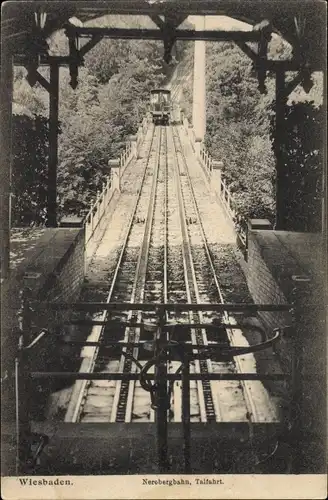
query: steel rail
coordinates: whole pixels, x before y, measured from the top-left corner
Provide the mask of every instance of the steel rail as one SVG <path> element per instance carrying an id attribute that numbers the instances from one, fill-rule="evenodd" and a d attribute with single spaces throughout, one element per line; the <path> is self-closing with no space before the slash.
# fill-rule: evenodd
<path id="1" fill-rule="evenodd" d="M 135 275 L 135 279 L 131 297 L 131 303 L 138 299 L 141 303 L 144 298 L 144 293 L 151 235 L 153 224 L 154 212 L 160 162 L 161 158 L 162 136 L 162 126 L 159 130 L 159 136 L 156 148 L 156 155 L 154 163 L 153 179 L 147 213 L 145 228 L 140 252 Z M 130 382 L 120 381 L 116 387 L 110 422 L 130 422 L 132 413 L 133 397 L 135 385 L 133 381 Z M 127 372 L 134 373 L 137 367 L 133 363 L 131 359 L 123 357 L 120 363 L 121 371 L 125 373 Z M 140 336 L 140 331 L 138 328 L 131 339 L 126 335 L 124 340 L 130 340 L 138 343 Z M 131 355 L 136 359 L 138 358 L 139 349 L 136 347 L 132 349 L 127 348 L 126 352 Z M 141 321 L 141 313 L 139 311 L 137 321 Z"/>
<path id="2" fill-rule="evenodd" d="M 169 467 L 168 458 L 168 434 L 167 409 L 169 382 L 167 379 L 168 365 L 167 359 L 159 361 L 156 365 L 154 370 L 155 378 L 155 383 L 157 387 L 157 398 L 155 412 L 155 419 L 157 431 L 157 459 L 160 473 L 166 473 Z M 164 172 L 164 205 L 163 250 L 163 299 L 164 305 L 168 300 L 168 268 L 167 264 L 168 252 L 168 138 L 167 129 L 165 126 L 165 149 Z M 164 315 L 160 314 L 160 323 L 154 344 L 154 354 L 158 355 L 168 340 L 168 332 L 162 328 L 162 323 L 166 323 L 168 316 L 166 310 Z"/>
<path id="3" fill-rule="evenodd" d="M 183 303 L 171 303 L 165 304 L 165 309 L 172 312 L 191 311 L 198 311 L 196 310 L 208 311 L 253 312 L 263 311 L 272 312 L 291 312 L 294 307 L 290 304 L 265 304 L 243 303 L 224 303 L 216 304 L 200 303 L 196 304 L 192 303 Z M 37 302 L 36 305 L 53 310 L 76 310 L 94 312 L 103 310 L 112 311 L 140 310 L 147 311 L 154 311 L 154 304 L 138 303 L 128 304 L 124 302 L 78 302 L 72 303 L 50 302 Z M 309 304 L 308 307 L 312 309 L 318 307 L 318 304 Z"/>
<path id="4" fill-rule="evenodd" d="M 179 172 L 178 157 L 178 153 L 172 127 L 172 141 L 175 153 L 174 163 L 174 174 L 176 185 L 179 207 L 179 215 L 181 232 L 183 239 L 183 256 L 185 275 L 187 297 L 189 302 L 200 302 L 197 282 L 191 250 L 191 244 L 186 223 L 186 211 Z M 220 417 L 220 409 L 214 407 L 215 403 L 212 393 L 209 381 L 204 380 L 197 382 L 199 407 L 200 407 L 201 421 L 210 421 L 215 419 L 215 414 Z M 208 360 L 199 360 L 195 361 L 195 367 L 199 372 L 208 373 L 211 371 L 211 362 Z M 194 334 L 191 330 L 191 336 L 193 343 L 201 343 L 202 346 L 207 344 L 206 334 L 202 331 L 201 337 L 196 330 Z M 189 313 L 191 323 L 195 321 L 194 315 Z"/>
<path id="5" fill-rule="evenodd" d="M 166 154 L 164 174 L 164 235 L 163 261 L 164 268 L 163 273 L 163 300 L 164 304 L 168 304 L 168 264 L 167 266 L 168 260 L 168 148 L 168 135 L 166 130 Z M 167 312 L 166 313 L 166 319 L 168 319 Z"/>
<path id="6" fill-rule="evenodd" d="M 30 372 L 30 378 L 35 379 L 49 379 L 94 380 L 135 380 L 139 380 L 141 374 L 137 373 L 109 372 L 96 373 L 84 372 Z M 187 376 L 189 380 L 200 380 L 205 377 L 209 380 L 233 380 L 238 381 L 249 380 L 254 381 L 291 380 L 293 376 L 286 374 L 266 374 L 248 373 L 210 373 L 204 375 L 200 373 L 191 373 Z M 171 381 L 178 381 L 182 380 L 182 376 L 181 371 L 177 373 L 167 373 L 167 379 Z M 147 380 L 154 380 L 156 375 L 146 373 L 144 377 Z M 316 381 L 316 377 L 307 377 L 308 380 Z"/>
<path id="7" fill-rule="evenodd" d="M 182 156 L 184 163 L 191 194 L 192 201 L 196 212 L 202 236 L 204 247 L 215 284 L 219 299 L 222 304 L 224 304 L 224 300 L 220 285 L 218 280 L 212 258 L 211 257 L 208 244 L 203 225 L 202 220 L 198 206 L 187 163 L 178 130 L 177 131 L 177 136 L 178 136 L 181 148 Z M 250 387 L 243 381 L 241 381 L 243 389 L 246 405 L 248 410 L 247 413 L 250 423 L 258 420 L 258 414 L 256 405 L 254 401 Z M 230 347 L 237 347 L 235 342 L 233 329 L 230 325 L 234 322 L 232 317 L 228 315 L 227 311 L 223 311 L 223 315 L 226 325 L 226 330 L 229 341 Z M 240 359 L 237 357 L 235 361 L 239 373 L 243 373 L 243 367 Z"/>
<path id="8" fill-rule="evenodd" d="M 150 157 L 155 136 L 155 128 L 153 128 L 148 154 L 139 189 L 137 195 L 127 227 L 116 267 L 114 273 L 112 282 L 105 304 L 109 305 L 116 284 L 119 271 L 122 265 L 123 259 L 131 232 L 135 216 L 140 199 L 142 189 L 141 189 L 145 179 L 149 164 Z M 85 380 L 84 382 L 75 384 L 65 416 L 64 422 L 76 422 L 79 417 L 82 408 L 81 407 L 87 384 Z M 95 347 L 91 356 L 83 359 L 81 366 L 81 371 L 93 373 L 93 372 L 98 354 L 99 347 Z M 102 316 L 101 318 L 102 324 L 94 327 L 96 341 L 99 341 L 104 332 L 107 316 L 108 318 L 108 309 L 103 308 Z"/>
<path id="9" fill-rule="evenodd" d="M 179 142 L 181 150 L 181 154 L 183 162 L 185 167 L 186 177 L 188 181 L 189 189 L 191 195 L 191 199 L 196 215 L 203 241 L 203 245 L 212 274 L 218 294 L 220 302 L 223 303 L 224 301 L 220 286 L 217 278 L 216 273 L 212 259 L 210 254 L 206 237 L 197 203 L 195 194 L 194 190 L 190 176 L 188 166 L 183 149 L 180 137 L 177 130 L 177 138 Z M 241 385 L 242 384 L 247 411 L 246 415 L 247 415 L 250 422 L 253 418 L 257 416 L 256 411 L 256 407 L 252 400 L 252 396 L 246 385 L 241 381 Z M 234 340 L 232 335 L 227 332 L 230 346 L 234 346 Z M 243 372 L 242 371 L 239 360 L 235 359 L 236 366 L 239 372 Z M 223 312 L 225 319 L 229 319 L 225 315 Z"/>

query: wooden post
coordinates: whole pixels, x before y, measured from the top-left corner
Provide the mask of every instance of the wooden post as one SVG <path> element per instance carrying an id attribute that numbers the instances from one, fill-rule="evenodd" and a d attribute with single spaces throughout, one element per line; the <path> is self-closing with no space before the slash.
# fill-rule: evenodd
<path id="1" fill-rule="evenodd" d="M 0 211 L 1 229 L 0 233 L 1 249 L 1 278 L 4 279 L 8 277 L 10 264 L 10 203 L 11 181 L 11 158 L 12 126 L 12 85 L 13 77 L 12 56 L 4 38 L 1 45 L 1 106 L 0 123 L 1 131 L 0 135 L 1 139 L 0 147 L 1 153 L 0 157 L 1 161 L 0 170 Z"/>
<path id="2" fill-rule="evenodd" d="M 323 292 L 326 288 L 323 276 L 320 281 L 310 276 L 302 275 L 300 276 L 292 276 L 293 288 L 291 296 L 293 306 L 294 332 L 292 339 L 293 348 L 292 379 L 292 410 L 290 419 L 291 427 L 288 432 L 291 448 L 293 453 L 292 460 L 292 474 L 316 473 L 323 473 L 326 469 L 325 461 L 326 453 L 326 396 L 327 392 L 326 369 L 326 306 Z"/>
<path id="3" fill-rule="evenodd" d="M 21 294 L 21 308 L 19 317 L 20 327 L 19 350 L 15 362 L 15 388 L 16 410 L 16 475 L 22 474 L 28 458 L 29 450 L 29 446 L 28 439 L 31 432 L 30 426 L 29 409 L 29 372 L 30 368 L 29 363 L 29 353 L 24 352 L 24 348 L 28 345 L 31 339 L 31 314 L 29 302 L 30 294 L 30 289 L 24 288 Z"/>
<path id="4" fill-rule="evenodd" d="M 185 353 L 184 358 L 184 364 L 182 372 L 182 410 L 183 432 L 183 440 L 184 462 L 184 474 L 191 474 L 191 438 L 190 415 L 190 382 L 189 378 L 190 374 L 190 368 L 188 356 Z"/>
<path id="5" fill-rule="evenodd" d="M 111 170 L 111 183 L 113 191 L 116 190 L 120 193 L 120 178 L 122 174 L 120 160 L 110 160 L 109 159 L 108 164 Z"/>
<path id="6" fill-rule="evenodd" d="M 222 161 L 212 160 L 212 165 L 211 186 L 214 191 L 221 197 L 221 174 L 223 166 L 223 162 Z"/>
<path id="7" fill-rule="evenodd" d="M 49 151 L 48 174 L 48 196 L 47 219 L 47 227 L 57 227 L 57 174 L 58 152 L 58 116 L 59 94 L 59 65 L 57 61 L 51 59 L 50 64 L 50 91 L 49 98 L 50 102 L 49 111 Z"/>
<path id="8" fill-rule="evenodd" d="M 159 469 L 159 473 L 167 473 L 169 465 L 168 462 L 168 431 L 167 418 L 168 404 L 167 397 L 168 399 L 167 388 L 167 359 L 159 359 L 158 363 L 155 368 L 156 381 L 158 393 L 158 404 L 156 410 L 157 440 L 158 463 Z M 167 340 L 163 326 L 165 323 L 165 310 L 160 307 L 160 322 L 158 330 L 157 347 L 157 354 L 163 350 Z"/>
<path id="9" fill-rule="evenodd" d="M 294 451 L 292 459 L 292 468 L 294 474 L 298 474 L 304 471 L 304 461 L 306 452 L 304 448 L 305 444 L 304 437 L 306 434 L 303 424 L 305 417 L 304 412 L 309 410 L 306 406 L 304 390 L 305 377 L 304 360 L 305 362 L 306 336 L 311 335 L 309 316 L 309 307 L 307 307 L 309 302 L 309 291 L 310 279 L 306 276 L 293 276 L 292 279 L 294 286 L 292 293 L 293 313 L 294 318 L 295 332 L 293 340 L 292 382 L 292 411 L 291 415 L 292 431 L 292 447 Z"/>
<path id="10" fill-rule="evenodd" d="M 285 139 L 285 108 L 287 99 L 285 91 L 285 73 L 282 69 L 277 69 L 276 74 L 276 115 L 275 138 L 276 173 L 276 211 L 275 230 L 281 230 L 285 229 L 286 200 L 285 198 L 286 168 L 284 164 L 283 150 L 283 146 Z"/>

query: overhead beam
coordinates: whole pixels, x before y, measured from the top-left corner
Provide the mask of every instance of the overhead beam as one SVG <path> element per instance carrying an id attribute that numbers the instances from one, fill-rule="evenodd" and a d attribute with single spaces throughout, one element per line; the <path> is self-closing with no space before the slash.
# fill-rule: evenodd
<path id="1" fill-rule="evenodd" d="M 95 35 L 84 45 L 79 50 L 79 55 L 82 59 L 86 54 L 88 52 L 94 47 L 102 40 L 103 36 L 100 34 L 96 35 Z"/>
<path id="2" fill-rule="evenodd" d="M 263 63 L 268 71 L 299 71 L 301 67 L 301 63 L 296 60 L 267 60 L 263 62 Z M 72 57 L 68 56 L 55 56 L 41 55 L 40 58 L 39 66 L 46 66 L 50 64 L 50 60 L 55 61 L 61 66 L 68 66 L 72 61 Z M 26 66 L 26 56 L 24 52 L 20 54 L 15 54 L 14 59 L 14 64 L 20 66 Z M 321 71 L 325 68 L 317 62 L 310 66 L 311 71 Z"/>
<path id="3" fill-rule="evenodd" d="M 100 34 L 105 38 L 139 39 L 145 39 L 162 40 L 163 34 L 161 29 L 120 28 L 92 27 L 74 27 L 70 28 L 75 32 L 75 34 L 82 37 L 87 36 L 91 36 Z M 237 40 L 246 42 L 247 41 L 259 41 L 260 33 L 251 31 L 232 31 L 210 30 L 205 30 L 199 31 L 187 29 L 177 29 L 175 32 L 176 39 L 187 40 L 199 40 L 214 41 L 218 40 L 225 41 L 232 41 Z"/>

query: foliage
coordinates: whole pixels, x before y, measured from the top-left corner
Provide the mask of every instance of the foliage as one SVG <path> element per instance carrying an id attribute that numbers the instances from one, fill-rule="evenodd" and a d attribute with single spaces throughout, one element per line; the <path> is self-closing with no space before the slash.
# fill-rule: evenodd
<path id="1" fill-rule="evenodd" d="M 232 43 L 220 43 L 207 45 L 207 124 L 206 145 L 213 157 L 224 161 L 223 174 L 231 188 L 239 221 L 243 226 L 248 218 L 267 218 L 274 224 L 275 206 L 275 159 L 272 141 L 274 134 L 274 108 L 275 86 L 274 75 L 267 75 L 267 96 L 259 93 L 257 79 L 250 60 Z M 318 75 L 313 75 L 314 87 L 308 97 L 299 85 L 291 95 L 287 105 L 285 154 L 290 173 L 294 172 L 293 189 L 290 185 L 286 199 L 299 198 L 302 192 L 302 202 L 297 204 L 291 202 L 288 209 L 289 227 L 294 230 L 309 230 L 313 222 L 305 223 L 305 213 L 312 210 L 314 215 L 308 219 L 313 220 L 318 212 L 319 203 L 318 194 L 320 188 L 319 175 L 319 151 L 322 146 L 322 139 L 316 139 L 311 143 L 311 137 L 320 138 L 320 128 L 315 109 L 322 99 L 322 83 Z M 274 36 L 269 48 L 269 58 L 285 59 L 290 57 L 291 47 Z M 298 208 L 302 203 L 303 211 L 301 217 Z M 296 75 L 287 75 L 288 81 Z M 308 183 L 308 188 L 303 187 L 304 182 Z M 306 98 L 309 103 L 303 103 Z"/>
<path id="2" fill-rule="evenodd" d="M 285 122 L 286 126 L 280 137 L 283 162 L 286 171 L 284 189 L 286 229 L 298 231 L 312 232 L 321 231 L 321 223 L 322 169 L 323 162 L 322 151 L 323 138 L 322 134 L 323 126 L 323 112 L 322 107 L 317 108 L 312 100 L 311 102 L 293 102 L 286 109 Z M 274 148 L 276 144 L 275 129 L 275 117 L 273 114 L 271 122 L 271 137 Z"/>
<path id="3" fill-rule="evenodd" d="M 13 187 L 12 194 L 12 225 L 17 227 L 34 225 L 38 226 L 45 224 L 45 211 L 47 195 L 46 187 L 47 183 L 48 139 L 48 121 L 43 117 L 39 116 L 32 118 L 25 115 L 13 115 L 12 133 L 13 141 L 12 153 L 13 157 L 12 182 Z"/>
<path id="4" fill-rule="evenodd" d="M 88 64 L 79 72 L 79 87 L 74 92 L 69 86 L 69 74 L 63 73 L 62 84 L 60 116 L 62 132 L 59 143 L 58 191 L 60 214 L 82 214 L 87 211 L 92 199 L 101 188 L 106 174 L 109 159 L 117 157 L 125 146 L 125 142 L 128 136 L 135 133 L 147 110 L 150 90 L 155 86 L 159 86 L 164 79 L 150 53 L 148 58 L 139 59 L 141 48 L 136 44 L 136 51 L 131 47 L 127 52 L 121 43 L 122 52 L 117 48 L 116 55 L 120 65 L 114 73 L 105 63 L 100 78 L 97 67 Z M 101 60 L 111 60 L 112 46 L 107 39 L 100 51 L 109 50 L 102 53 Z M 94 59 L 96 63 L 99 57 L 99 52 Z M 149 50 L 143 47 L 144 52 Z"/>
<path id="5" fill-rule="evenodd" d="M 250 217 L 262 217 L 269 218 L 272 222 L 274 215 L 274 192 L 273 187 L 274 161 L 269 138 L 269 119 L 267 110 L 270 100 L 267 96 L 261 96 L 250 60 L 232 43 L 210 44 L 207 49 L 207 124 L 206 145 L 213 157 L 219 159 L 224 159 L 223 175 L 228 183 L 234 196 L 234 207 L 241 220 L 245 220 Z"/>
<path id="6" fill-rule="evenodd" d="M 102 185 L 108 172 L 108 160 L 119 156 L 129 135 L 136 133 L 148 107 L 150 89 L 162 85 L 172 72 L 173 68 L 166 65 L 162 62 L 163 47 L 159 42 L 142 40 L 138 41 L 103 40 L 90 51 L 85 58 L 85 67 L 79 68 L 79 86 L 73 91 L 70 86 L 68 68 L 60 68 L 60 86 L 59 113 L 60 127 L 58 159 L 58 201 L 59 217 L 70 214 L 83 215 L 89 208 L 91 202 Z M 25 79 L 26 71 L 20 68 L 15 71 L 14 94 L 14 102 L 27 109 L 28 114 L 35 116 L 36 124 L 42 114 L 47 116 L 49 98 L 47 93 L 38 83 L 31 89 Z M 50 52 L 58 54 L 67 54 L 67 41 L 63 33 L 57 32 L 51 39 Z M 20 148 L 29 150 L 29 136 L 22 131 L 18 143 Z M 15 157 L 16 172 L 23 167 L 24 161 Z M 41 73 L 48 79 L 47 70 L 40 68 Z M 23 185 L 19 183 L 15 187 L 16 192 Z M 120 24 L 125 23 L 124 16 L 121 16 Z M 45 138 L 40 131 L 40 141 Z M 39 198 L 43 196 L 42 187 Z M 34 212 L 30 206 L 29 213 Z M 18 179 L 16 175 L 14 182 Z"/>
<path id="7" fill-rule="evenodd" d="M 14 67 L 13 101 L 15 104 L 19 105 L 27 110 L 27 114 L 47 116 L 47 97 L 42 89 L 42 87 L 38 84 L 32 89 L 29 85 L 25 77 L 27 74 L 26 68 L 18 67 Z"/>
<path id="8" fill-rule="evenodd" d="M 102 185 L 108 172 L 108 160 L 119 156 L 129 135 L 135 133 L 148 107 L 150 89 L 166 84 L 175 68 L 163 62 L 163 44 L 155 41 L 102 40 L 85 56 L 85 66 L 79 69 L 79 84 L 76 90 L 70 88 L 68 69 L 63 67 L 60 72 L 60 123 L 58 177 L 58 194 L 59 216 L 70 214 L 82 215 L 87 211 L 92 200 Z M 275 194 L 274 184 L 275 162 L 270 139 L 270 119 L 275 86 L 274 77 L 269 74 L 267 80 L 268 95 L 261 95 L 258 90 L 258 83 L 250 61 L 233 42 L 207 43 L 207 126 L 206 145 L 213 157 L 224 160 L 224 175 L 234 194 L 235 207 L 243 221 L 250 217 L 265 217 L 274 220 Z M 47 92 L 38 84 L 32 89 L 25 80 L 26 70 L 16 67 L 14 78 L 14 102 L 27 112 L 30 118 L 21 119 L 21 131 L 14 131 L 14 191 L 23 204 L 26 217 L 22 217 L 18 203 L 14 207 L 18 215 L 14 223 L 31 224 L 33 213 L 37 224 L 42 223 L 46 181 L 45 170 L 47 151 L 46 122 L 41 116 L 48 116 L 49 98 Z M 316 168 L 314 163 L 319 161 L 317 153 L 312 154 L 309 142 L 301 147 L 298 140 L 306 134 L 306 126 L 294 133 L 293 125 L 300 119 L 312 120 L 314 129 L 319 129 L 311 107 L 297 109 L 294 103 L 289 111 L 290 143 L 286 143 L 286 159 L 291 165 L 304 164 L 303 170 Z M 175 72 L 182 90 L 182 103 L 187 117 L 191 118 L 193 60 L 193 44 L 180 42 L 177 47 L 177 56 L 181 61 Z M 269 48 L 269 57 L 277 59 L 289 58 L 291 47 L 274 36 Z M 51 39 L 51 53 L 67 54 L 67 38 L 59 31 Z M 313 90 L 307 100 L 313 99 L 317 108 L 322 98 L 322 80 L 315 74 Z M 295 102 L 304 102 L 304 93 L 299 86 L 290 97 Z M 153 22 L 136 15 L 133 26 L 148 27 Z M 92 20 L 91 25 L 111 25 L 113 16 L 106 16 L 101 20 Z M 119 16 L 119 23 L 125 27 L 128 21 L 124 16 Z M 39 68 L 44 77 L 49 78 L 48 69 Z M 37 152 L 33 174 L 33 146 Z M 31 196 L 24 192 L 31 184 Z M 35 207 L 40 202 L 40 213 Z M 312 151 L 320 150 L 317 144 Z M 38 140 L 33 134 L 39 134 Z"/>

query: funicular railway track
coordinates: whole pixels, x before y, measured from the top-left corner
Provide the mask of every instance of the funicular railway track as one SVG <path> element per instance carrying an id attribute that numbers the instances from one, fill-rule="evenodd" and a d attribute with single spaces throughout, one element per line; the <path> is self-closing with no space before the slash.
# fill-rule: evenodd
<path id="1" fill-rule="evenodd" d="M 154 165 L 159 162 L 160 130 L 153 128 L 150 144 L 140 184 L 132 211 L 126 228 L 116 266 L 109 287 L 109 291 L 106 299 L 107 303 L 119 300 L 133 303 L 137 294 L 140 278 L 140 268 L 142 264 L 141 254 L 145 252 L 144 241 L 143 221 L 147 215 L 147 209 L 146 200 L 152 185 Z M 109 421 L 111 417 L 111 410 L 114 401 L 116 384 L 109 381 L 94 381 L 90 383 L 77 381 L 74 387 L 72 396 L 66 414 L 65 420 L 86 422 L 99 421 Z M 94 327 L 95 333 L 91 333 L 91 339 L 97 341 L 107 337 L 119 343 L 126 338 L 132 338 L 134 333 L 118 324 L 133 320 L 131 312 L 124 313 L 111 317 L 108 312 L 104 311 L 99 318 L 101 325 Z M 119 355 L 115 358 L 115 348 L 108 357 L 108 349 L 88 348 L 89 352 L 84 351 L 85 356 L 81 368 L 91 373 L 98 371 L 118 371 L 120 367 Z M 117 320 L 117 327 L 109 329 L 105 324 L 108 320 Z"/>
<path id="2" fill-rule="evenodd" d="M 181 232 L 183 239 L 183 254 L 187 298 L 189 303 L 206 303 L 211 304 L 224 303 L 219 282 L 212 260 L 188 169 L 187 162 L 183 150 L 183 145 L 180 138 L 178 128 L 174 127 L 172 131 L 172 139 L 175 151 L 175 175 L 179 205 Z M 198 393 L 197 397 L 200 408 L 200 420 L 205 422 L 220 421 L 246 421 L 252 418 L 254 407 L 243 386 L 238 381 L 222 381 L 218 382 L 206 380 L 206 374 L 217 372 L 238 372 L 241 367 L 230 358 L 224 357 L 218 360 L 199 360 L 194 362 L 193 370 L 202 375 L 202 381 L 197 381 L 197 388 L 193 386 Z M 191 330 L 191 342 L 200 346 L 220 345 L 223 349 L 234 345 L 233 339 L 223 325 L 230 322 L 228 315 L 210 311 L 189 313 L 189 321 L 198 325 L 207 325 L 208 329 L 196 327 Z M 196 399 L 191 392 L 191 399 Z"/>
<path id="3" fill-rule="evenodd" d="M 134 303 L 154 303 L 154 311 L 103 312 L 96 340 L 104 339 L 117 345 L 93 348 L 82 364 L 81 371 L 96 372 L 138 373 L 154 354 L 141 347 L 141 343 L 154 341 L 158 322 L 156 304 L 175 303 L 224 303 L 208 247 L 180 138 L 178 127 L 154 127 L 151 141 L 139 190 L 127 227 L 115 271 L 111 279 L 107 302 Z M 139 380 L 97 380 L 76 382 L 64 421 L 97 422 L 138 422 L 155 420 L 155 413 L 148 393 L 143 389 Z M 236 421 L 249 421 L 255 413 L 247 387 L 237 381 L 215 381 L 206 379 L 206 375 L 215 372 L 238 372 L 240 366 L 231 358 L 216 359 L 196 359 L 190 363 L 190 373 L 200 373 L 202 380 L 190 380 L 190 422 Z M 226 347 L 233 344 L 233 338 L 221 324 L 230 322 L 226 314 L 210 312 L 192 311 L 166 314 L 166 322 L 182 325 L 170 333 L 170 340 L 201 346 L 216 344 Z M 181 383 L 177 381 L 170 385 L 171 409 L 167 414 L 169 421 L 182 422 L 182 404 Z M 164 372 L 173 373 L 181 369 L 181 360 L 168 358 Z M 195 328 L 183 327 L 184 323 L 195 324 Z M 153 365 L 147 373 L 155 373 Z M 119 346 L 123 342 L 131 345 Z M 220 327 L 212 324 L 220 322 Z"/>

